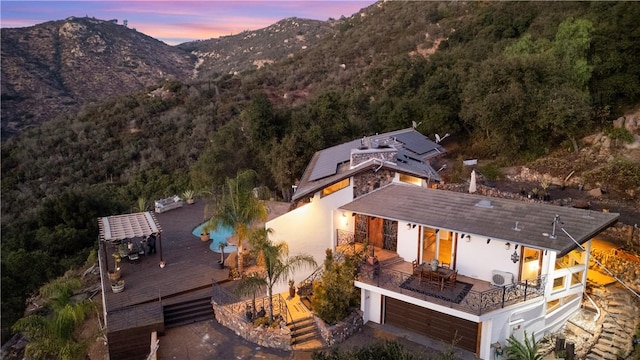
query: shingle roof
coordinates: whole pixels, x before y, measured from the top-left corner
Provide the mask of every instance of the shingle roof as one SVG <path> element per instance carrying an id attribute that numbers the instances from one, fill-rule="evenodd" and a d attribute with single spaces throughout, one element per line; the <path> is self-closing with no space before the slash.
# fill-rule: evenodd
<path id="1" fill-rule="evenodd" d="M 569 235 L 581 244 L 587 241 L 617 221 L 619 214 L 599 212 L 560 206 L 489 197 L 479 195 L 432 189 L 403 184 L 391 184 L 363 196 L 341 207 L 341 209 L 367 215 L 409 222 L 431 227 L 444 229 L 522 244 L 533 247 L 552 250 L 563 255 L 577 247 Z M 555 215 L 559 216 L 555 231 L 556 239 L 551 239 Z M 517 221 L 519 230 L 515 230 Z"/>
<path id="2" fill-rule="evenodd" d="M 351 151 L 360 148 L 364 141 L 371 143 L 371 146 L 378 146 L 393 147 L 398 151 L 395 165 L 387 162 L 383 167 L 431 180 L 440 180 L 439 175 L 426 160 L 445 153 L 445 149 L 412 128 L 389 132 L 351 141 L 316 152 L 307 166 L 294 195 L 293 200 L 299 199 L 358 172 L 368 170 L 371 166 L 364 166 L 352 169 L 348 166 L 351 158 Z"/>

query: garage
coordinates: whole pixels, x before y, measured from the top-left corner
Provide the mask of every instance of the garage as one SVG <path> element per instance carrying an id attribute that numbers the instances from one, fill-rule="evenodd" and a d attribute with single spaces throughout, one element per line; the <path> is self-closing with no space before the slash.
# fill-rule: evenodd
<path id="1" fill-rule="evenodd" d="M 477 344 L 479 324 L 474 322 L 459 318 L 398 300 L 390 297 L 385 297 L 385 311 L 384 322 L 388 324 L 414 332 L 435 339 L 441 340 L 449 344 L 454 343 L 454 338 L 457 339 L 456 346 L 477 354 Z"/>

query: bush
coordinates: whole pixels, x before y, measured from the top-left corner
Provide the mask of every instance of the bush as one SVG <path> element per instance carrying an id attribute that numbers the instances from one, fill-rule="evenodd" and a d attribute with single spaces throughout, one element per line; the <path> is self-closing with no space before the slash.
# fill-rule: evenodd
<path id="1" fill-rule="evenodd" d="M 354 259 L 346 255 L 344 261 L 341 263 L 334 262 L 333 253 L 328 249 L 324 265 L 325 269 L 320 282 L 316 283 L 313 290 L 312 305 L 314 311 L 321 319 L 330 324 L 334 324 L 342 320 L 348 316 L 353 307 L 357 306 L 359 299 L 359 291 L 353 284 L 356 271 Z"/>

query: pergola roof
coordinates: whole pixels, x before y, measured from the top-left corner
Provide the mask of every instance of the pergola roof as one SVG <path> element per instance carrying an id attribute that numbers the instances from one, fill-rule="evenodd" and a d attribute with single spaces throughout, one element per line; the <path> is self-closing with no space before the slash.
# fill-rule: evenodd
<path id="1" fill-rule="evenodd" d="M 149 212 L 142 212 L 138 213 L 110 216 L 98 218 L 99 222 L 100 240 L 111 242 L 138 237 L 147 236 L 162 231 L 158 222 L 153 213 Z"/>

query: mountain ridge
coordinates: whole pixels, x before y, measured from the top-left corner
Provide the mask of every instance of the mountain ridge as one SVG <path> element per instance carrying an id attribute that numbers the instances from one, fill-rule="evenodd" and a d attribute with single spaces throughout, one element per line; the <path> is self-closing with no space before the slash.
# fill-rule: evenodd
<path id="1" fill-rule="evenodd" d="M 115 20 L 102 20 L 86 17 L 70 17 L 63 20 L 50 21 L 25 28 L 2 28 L 2 138 L 18 135 L 26 128 L 37 126 L 58 116 L 73 114 L 83 106 L 124 94 L 136 92 L 170 79 L 186 82 L 197 78 L 210 79 L 221 75 L 254 69 L 291 57 L 293 53 L 314 45 L 332 32 L 333 25 L 329 22 L 288 17 L 266 28 L 218 38 L 185 43 L 173 46 L 120 24 Z"/>

